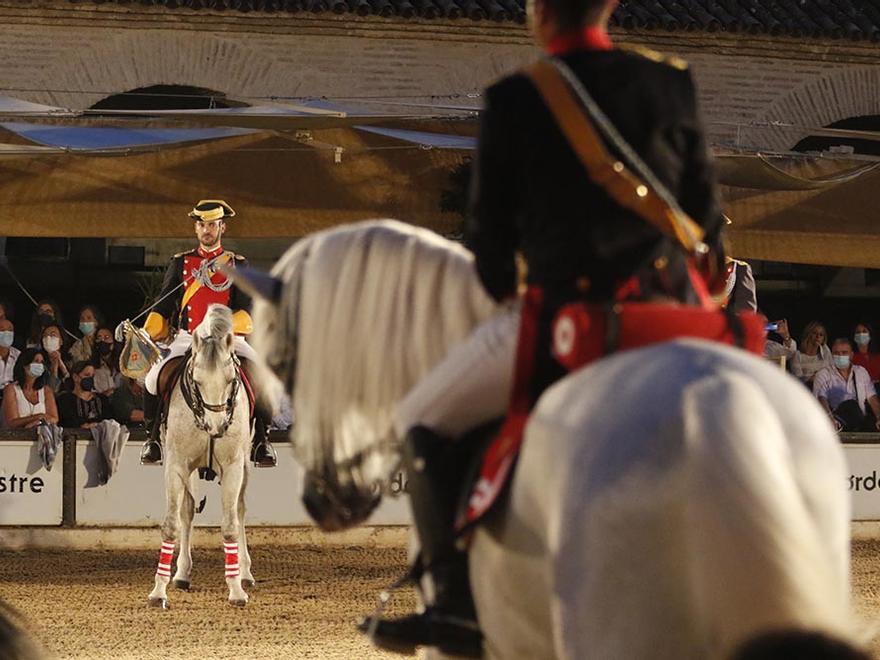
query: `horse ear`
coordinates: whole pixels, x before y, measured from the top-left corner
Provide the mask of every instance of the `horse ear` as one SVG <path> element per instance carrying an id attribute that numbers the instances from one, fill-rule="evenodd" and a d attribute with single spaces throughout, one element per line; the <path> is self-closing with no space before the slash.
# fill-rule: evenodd
<path id="1" fill-rule="evenodd" d="M 265 272 L 253 267 L 239 266 L 233 267 L 227 264 L 219 265 L 219 270 L 234 282 L 239 288 L 252 297 L 259 297 L 275 305 L 280 302 L 283 284 L 281 280 Z"/>
<path id="2" fill-rule="evenodd" d="M 199 334 L 196 330 L 192 334 L 192 348 L 194 352 L 198 351 L 201 343 L 201 339 Z"/>
<path id="3" fill-rule="evenodd" d="M 234 334 L 230 332 L 226 337 L 226 346 L 227 350 L 231 352 L 233 350 L 234 340 Z"/>

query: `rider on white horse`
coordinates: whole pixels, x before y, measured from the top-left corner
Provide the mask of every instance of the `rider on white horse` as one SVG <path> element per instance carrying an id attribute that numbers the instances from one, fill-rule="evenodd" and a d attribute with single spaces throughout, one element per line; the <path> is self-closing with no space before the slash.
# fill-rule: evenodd
<path id="1" fill-rule="evenodd" d="M 710 280 L 715 288 L 723 265 L 720 235 L 724 222 L 716 194 L 714 173 L 697 108 L 693 81 L 684 61 L 645 50 L 634 52 L 613 48 L 606 26 L 618 0 L 536 0 L 528 5 L 533 35 L 550 60 L 544 61 L 572 96 L 588 89 L 595 108 L 582 98 L 559 113 L 555 101 L 531 69 L 508 77 L 487 89 L 465 241 L 474 252 L 479 276 L 488 293 L 498 301 L 515 299 L 518 286 L 515 252 L 525 256 L 528 288 L 519 306 L 492 318 L 440 363 L 397 407 L 395 425 L 398 437 L 405 437 L 404 458 L 412 508 L 421 545 L 420 569 L 430 578 L 426 612 L 394 620 L 365 619 L 360 628 L 387 649 L 409 651 L 419 645 L 440 646 L 454 655 L 479 656 L 481 650 L 473 603 L 467 585 L 467 557 L 454 546 L 453 525 L 462 465 L 450 456 L 450 445 L 473 427 L 503 415 L 508 406 L 519 405 L 523 420 L 542 392 L 572 369 L 558 355 L 567 348 L 567 326 L 553 323 L 561 309 L 570 303 L 586 303 L 612 314 L 618 302 L 656 300 L 697 304 Z M 650 198 L 686 219 L 691 242 L 677 240 L 679 225 L 647 221 L 638 204 Z M 564 124 L 576 113 L 592 127 L 600 147 L 581 154 Z M 620 135 L 609 138 L 607 125 L 596 120 L 595 105 Z M 589 160 L 599 160 L 604 177 L 594 180 Z M 619 349 L 610 330 L 605 353 Z M 575 143 L 585 131 L 575 130 Z"/>
<path id="2" fill-rule="evenodd" d="M 219 303 L 228 306 L 233 312 L 233 329 L 236 335 L 234 349 L 239 357 L 253 362 L 257 355 L 243 337 L 252 331 L 252 321 L 249 313 L 250 299 L 217 269 L 220 265 L 247 266 L 244 256 L 224 250 L 221 243 L 227 220 L 235 215 L 234 210 L 223 200 L 201 200 L 189 214 L 194 220 L 199 246 L 192 250 L 175 254 L 168 265 L 159 302 L 148 316 L 144 328 L 155 341 L 169 337 L 174 328 L 177 332 L 164 359 L 153 365 L 146 378 L 145 409 L 145 425 L 149 434 L 141 455 L 142 464 L 157 464 L 162 462 L 161 444 L 155 428 L 159 410 L 158 383 L 160 372 L 169 360 L 184 355 L 192 343 L 192 334 L 202 321 L 210 304 Z M 251 459 L 259 467 L 274 467 L 276 463 L 275 451 L 268 440 L 268 428 L 271 421 L 271 413 L 258 399 L 256 403 L 256 424 Z"/>

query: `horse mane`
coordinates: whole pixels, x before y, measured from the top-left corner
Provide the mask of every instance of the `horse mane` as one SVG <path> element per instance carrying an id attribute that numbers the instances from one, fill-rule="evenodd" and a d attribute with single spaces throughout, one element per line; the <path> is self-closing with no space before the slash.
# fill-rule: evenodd
<path id="1" fill-rule="evenodd" d="M 478 281 L 471 253 L 461 246 L 424 229 L 387 219 L 352 224 L 314 234 L 294 244 L 271 271 L 285 283 L 277 310 L 267 303 L 255 305 L 255 349 L 270 362 L 294 372 L 293 382 L 294 440 L 300 458 L 307 467 L 320 468 L 322 462 L 351 457 L 372 443 L 393 440 L 392 417 L 394 405 L 456 344 L 468 336 L 475 326 L 492 315 L 497 308 Z"/>
<path id="2" fill-rule="evenodd" d="M 213 303 L 208 308 L 205 318 L 195 331 L 199 336 L 201 343 L 197 353 L 206 365 L 215 366 L 222 360 L 226 358 L 228 354 L 223 354 L 221 347 L 224 343 L 225 338 L 233 332 L 232 311 L 225 305 Z"/>

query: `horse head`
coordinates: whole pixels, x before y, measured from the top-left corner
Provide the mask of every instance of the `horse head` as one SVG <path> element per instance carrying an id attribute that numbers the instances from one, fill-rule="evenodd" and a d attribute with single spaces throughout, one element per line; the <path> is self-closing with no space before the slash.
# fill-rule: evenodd
<path id="1" fill-rule="evenodd" d="M 218 304 L 211 304 L 204 320 L 193 334 L 191 363 L 186 376 L 189 381 L 192 404 L 198 426 L 211 435 L 219 437 L 225 433 L 231 421 L 240 383 L 237 369 L 238 361 L 233 351 L 234 337 L 232 329 L 232 314 L 228 307 Z"/>
<path id="2" fill-rule="evenodd" d="M 272 269 L 271 275 L 237 267 L 225 271 L 255 299 L 253 346 L 264 362 L 257 377 L 274 380 L 292 395 L 294 419 L 292 438 L 297 458 L 306 470 L 304 502 L 317 523 L 327 529 L 340 529 L 361 522 L 371 512 L 401 457 L 393 423 L 395 406 L 444 355 L 497 309 L 479 284 L 470 252 L 430 231 L 393 221 L 364 221 L 310 235 L 294 244 Z"/>

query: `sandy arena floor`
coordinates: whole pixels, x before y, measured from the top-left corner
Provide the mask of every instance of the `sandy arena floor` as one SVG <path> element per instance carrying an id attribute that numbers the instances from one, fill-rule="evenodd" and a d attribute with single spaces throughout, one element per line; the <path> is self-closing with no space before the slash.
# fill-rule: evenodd
<path id="1" fill-rule="evenodd" d="M 344 659 L 391 658 L 372 649 L 351 626 L 356 617 L 372 609 L 376 592 L 402 573 L 405 557 L 403 549 L 300 545 L 294 546 L 255 547 L 252 551 L 258 584 L 246 609 L 237 609 L 225 604 L 226 591 L 222 576 L 222 556 L 219 550 L 195 550 L 192 592 L 169 591 L 171 610 L 164 612 L 146 607 L 146 596 L 152 585 L 151 575 L 157 558 L 154 552 L 137 550 L 0 552 L 0 596 L 24 613 L 52 653 L 59 658 L 287 658 Z M 880 541 L 857 541 L 853 547 L 853 575 L 857 612 L 866 619 L 880 620 Z M 407 592 L 395 599 L 392 611 L 400 612 L 413 604 Z M 880 640 L 876 640 L 873 649 L 880 659 Z"/>
<path id="2" fill-rule="evenodd" d="M 169 589 L 170 608 L 167 612 L 147 607 L 146 598 L 152 587 L 158 552 L 136 550 L 0 552 L 0 597 L 25 614 L 46 646 L 56 658 L 116 658 L 280 658 L 351 659 L 389 657 L 374 650 L 352 626 L 357 617 L 374 609 L 376 593 L 403 573 L 405 562 L 404 549 L 331 546 L 252 547 L 253 570 L 257 583 L 248 606 L 240 609 L 227 605 L 222 550 L 195 549 L 191 592 Z M 409 591 L 401 591 L 391 612 L 413 606 Z"/>

